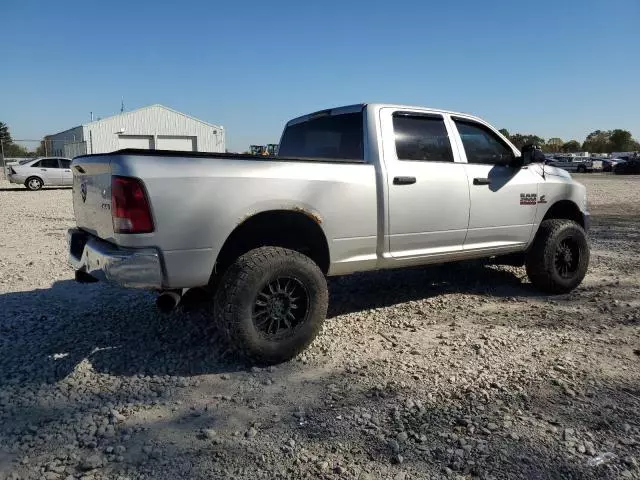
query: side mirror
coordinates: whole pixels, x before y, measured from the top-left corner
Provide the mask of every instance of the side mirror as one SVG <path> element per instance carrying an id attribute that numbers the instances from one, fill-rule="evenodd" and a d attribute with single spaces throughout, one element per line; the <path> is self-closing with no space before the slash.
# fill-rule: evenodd
<path id="1" fill-rule="evenodd" d="M 522 164 L 526 165 L 534 163 L 544 163 L 546 160 L 546 158 L 540 147 L 537 145 L 529 144 L 522 147 Z"/>
<path id="2" fill-rule="evenodd" d="M 519 169 L 525 164 L 523 155 L 517 156 L 513 155 L 509 163 L 510 168 Z"/>

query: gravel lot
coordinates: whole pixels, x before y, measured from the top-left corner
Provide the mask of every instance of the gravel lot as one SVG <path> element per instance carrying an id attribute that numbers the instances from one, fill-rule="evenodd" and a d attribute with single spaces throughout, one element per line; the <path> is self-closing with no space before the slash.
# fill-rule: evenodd
<path id="1" fill-rule="evenodd" d="M 76 285 L 66 261 L 65 232 L 74 223 L 69 189 L 32 192 L 0 184 L 0 478 L 57 479 L 293 478 L 413 479 L 442 478 L 640 478 L 640 258 L 637 253 L 640 236 L 640 178 L 594 174 L 577 177 L 588 186 L 593 221 L 591 270 L 582 286 L 570 295 L 543 297 L 529 285 L 523 269 L 470 264 L 358 275 L 331 280 L 330 316 L 319 339 L 297 360 L 269 369 L 249 368 L 227 355 L 203 308 L 159 316 L 150 293 L 124 290 L 104 284 Z"/>

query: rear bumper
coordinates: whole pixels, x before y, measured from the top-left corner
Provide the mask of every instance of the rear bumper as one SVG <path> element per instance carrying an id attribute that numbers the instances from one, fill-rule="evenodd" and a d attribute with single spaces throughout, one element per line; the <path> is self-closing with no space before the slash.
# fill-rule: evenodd
<path id="1" fill-rule="evenodd" d="M 10 183 L 19 184 L 24 184 L 27 178 L 21 175 L 7 173 L 7 179 Z"/>
<path id="2" fill-rule="evenodd" d="M 124 287 L 158 289 L 162 288 L 163 275 L 161 262 L 158 252 L 154 248 L 138 249 L 129 249 L 121 248 L 97 238 L 79 229 L 69 229 L 67 235 L 69 258 L 69 263 L 77 272 L 81 272 L 99 280 L 106 280 L 120 285 Z"/>

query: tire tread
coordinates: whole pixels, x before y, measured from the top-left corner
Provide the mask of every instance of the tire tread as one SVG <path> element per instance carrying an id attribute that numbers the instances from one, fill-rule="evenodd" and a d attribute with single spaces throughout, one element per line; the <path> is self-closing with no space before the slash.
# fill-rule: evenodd
<path id="1" fill-rule="evenodd" d="M 293 349 L 289 349 L 276 356 L 253 348 L 248 348 L 245 339 L 250 333 L 245 331 L 246 327 L 239 310 L 238 299 L 242 298 L 242 291 L 249 280 L 259 274 L 266 268 L 271 268 L 292 262 L 300 263 L 313 270 L 316 275 L 321 275 L 324 283 L 324 293 L 317 298 L 318 306 L 323 315 L 323 321 L 328 305 L 328 295 L 324 276 L 315 262 L 308 257 L 298 252 L 279 247 L 261 247 L 250 251 L 238 258 L 229 268 L 224 275 L 215 297 L 214 312 L 222 332 L 232 350 L 236 351 L 249 360 L 260 363 L 278 363 L 296 356 L 306 348 L 320 331 L 322 327 L 322 321 L 314 321 L 310 318 L 312 330 L 308 340 L 299 344 Z"/>

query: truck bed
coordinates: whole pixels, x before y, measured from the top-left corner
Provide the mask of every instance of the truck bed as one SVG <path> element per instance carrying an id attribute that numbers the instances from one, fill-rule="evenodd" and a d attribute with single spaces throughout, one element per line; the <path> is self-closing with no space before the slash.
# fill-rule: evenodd
<path id="1" fill-rule="evenodd" d="M 321 226 L 332 253 L 332 264 L 336 274 L 351 269 L 354 260 L 375 263 L 378 233 L 376 171 L 374 165 L 360 160 L 272 157 L 237 154 L 126 149 L 106 154 L 98 154 L 75 157 L 71 165 L 74 175 L 73 203 L 78 228 L 97 238 L 124 248 L 155 248 L 161 253 L 166 277 L 162 283 L 167 287 L 185 287 L 205 285 L 213 270 L 215 259 L 229 235 L 248 218 L 261 212 L 282 210 L 302 213 Z M 127 177 L 140 179 L 149 202 L 154 230 L 149 233 L 117 233 L 113 227 L 112 184 L 114 177 Z"/>
<path id="2" fill-rule="evenodd" d="M 150 156 L 175 157 L 186 158 L 221 158 L 233 160 L 267 161 L 290 162 L 332 163 L 362 164 L 367 162 L 361 159 L 325 158 L 299 157 L 266 156 L 258 155 L 230 153 L 202 152 L 196 152 L 165 150 L 160 150 L 138 149 L 128 148 L 108 153 L 83 155 L 74 158 L 78 159 L 96 156 L 121 155 Z"/>

